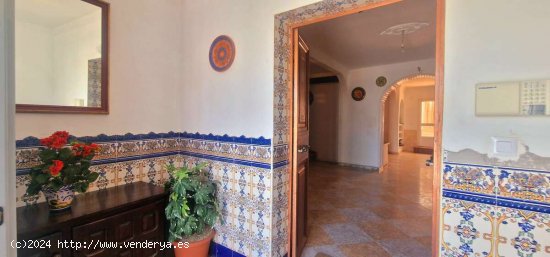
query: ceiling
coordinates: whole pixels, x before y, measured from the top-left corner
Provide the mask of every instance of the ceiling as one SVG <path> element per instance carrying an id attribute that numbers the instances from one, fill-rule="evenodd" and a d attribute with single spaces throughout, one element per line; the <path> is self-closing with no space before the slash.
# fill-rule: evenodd
<path id="1" fill-rule="evenodd" d="M 404 0 L 404 1 L 355 14 L 342 17 L 306 26 L 299 29 L 300 34 L 310 47 L 312 56 L 315 56 L 315 51 L 321 51 L 337 62 L 350 69 L 423 59 L 434 58 L 435 54 L 435 37 L 436 9 L 435 0 Z M 380 35 L 380 33 L 392 26 L 413 22 L 424 22 L 430 24 L 413 33 L 405 35 L 405 51 L 401 52 L 401 35 Z"/>
<path id="2" fill-rule="evenodd" d="M 82 1 L 68 0 L 15 0 L 15 16 L 16 20 L 41 25 L 47 27 L 53 28 L 92 13 L 101 11 L 100 7 Z"/>

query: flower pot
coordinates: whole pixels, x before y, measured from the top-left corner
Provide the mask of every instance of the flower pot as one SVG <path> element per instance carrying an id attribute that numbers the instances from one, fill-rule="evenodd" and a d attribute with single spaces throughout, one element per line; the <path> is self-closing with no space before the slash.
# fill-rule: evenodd
<path id="1" fill-rule="evenodd" d="M 208 257 L 209 247 L 211 242 L 215 234 L 215 230 L 211 230 L 213 231 L 205 238 L 199 241 L 191 242 L 187 243 L 186 241 L 183 245 L 178 242 L 174 242 L 174 247 L 175 257 Z M 180 247 L 178 247 L 178 243 Z"/>
<path id="2" fill-rule="evenodd" d="M 42 190 L 46 198 L 46 200 L 49 205 L 51 211 L 57 211 L 66 210 L 70 208 L 74 198 L 74 191 L 72 186 L 69 185 L 61 187 L 58 191 L 56 191 L 48 187 L 44 187 Z"/>

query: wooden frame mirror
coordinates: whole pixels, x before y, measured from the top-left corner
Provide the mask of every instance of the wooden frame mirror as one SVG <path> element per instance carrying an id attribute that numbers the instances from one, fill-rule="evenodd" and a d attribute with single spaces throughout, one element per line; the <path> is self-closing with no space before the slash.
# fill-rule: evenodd
<path id="1" fill-rule="evenodd" d="M 15 86 L 16 90 L 16 113 L 69 113 L 92 114 L 109 114 L 108 90 L 109 78 L 109 3 L 99 0 L 81 0 L 73 2 L 64 2 L 63 5 L 45 2 L 26 1 L 16 2 L 15 11 L 16 66 L 22 67 L 16 74 Z M 47 51 L 44 58 L 37 43 L 40 39 L 45 42 Z M 74 48 L 83 47 L 83 41 L 87 46 L 85 50 Z M 33 9 L 49 11 L 32 12 Z M 88 25 L 87 20 L 93 20 Z M 93 40 L 88 39 L 93 34 Z M 48 35 L 41 31 L 48 31 Z M 24 44 L 31 45 L 27 48 Z"/>

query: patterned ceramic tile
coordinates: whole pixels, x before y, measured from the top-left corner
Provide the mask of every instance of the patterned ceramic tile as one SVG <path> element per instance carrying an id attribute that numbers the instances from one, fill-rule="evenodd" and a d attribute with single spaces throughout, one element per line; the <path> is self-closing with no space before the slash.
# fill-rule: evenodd
<path id="1" fill-rule="evenodd" d="M 442 215 L 441 217 L 443 226 L 442 235 L 441 255 L 446 257 L 465 256 L 494 256 L 493 241 L 494 232 L 493 225 L 494 207 L 490 205 L 449 198 L 442 198 Z"/>
<path id="2" fill-rule="evenodd" d="M 39 153 L 39 148 L 21 148 L 16 150 L 16 168 L 19 169 L 29 169 L 35 166 L 40 164 L 40 159 L 38 155 Z"/>
<path id="3" fill-rule="evenodd" d="M 163 157 L 159 157 L 157 158 L 152 158 L 144 160 L 143 161 L 144 164 L 142 173 L 143 171 L 142 181 L 153 184 L 163 186 L 167 179 L 168 179 L 167 172 L 166 168 L 168 163 L 167 158 Z"/>
<path id="4" fill-rule="evenodd" d="M 116 149 L 117 153 L 117 158 L 121 158 L 141 155 L 142 153 L 141 149 L 142 141 L 138 140 L 131 140 L 127 141 L 121 141 L 117 142 Z"/>
<path id="5" fill-rule="evenodd" d="M 496 231 L 498 231 L 498 240 L 496 240 L 497 247 L 495 256 L 511 256 L 529 257 L 550 256 L 550 214 L 533 212 L 503 207 L 497 207 L 495 220 L 496 226 Z"/>
<path id="6" fill-rule="evenodd" d="M 497 182 L 498 188 L 498 197 L 510 198 L 534 201 L 550 204 L 550 172 L 522 170 L 501 168 L 499 173 Z"/>
<path id="7" fill-rule="evenodd" d="M 494 194 L 495 190 L 496 177 L 494 169 L 492 167 L 446 163 L 444 166 L 443 179 L 443 188 L 486 194 Z"/>
<path id="8" fill-rule="evenodd" d="M 116 142 L 107 142 L 105 143 L 98 143 L 100 149 L 99 151 L 94 158 L 94 160 L 112 159 L 116 159 L 117 150 L 117 146 Z"/>
<path id="9" fill-rule="evenodd" d="M 90 168 L 91 171 L 99 173 L 99 177 L 95 182 L 90 184 L 89 190 L 91 191 L 104 189 L 116 186 L 118 183 L 117 175 L 119 167 L 115 164 L 105 164 L 101 165 L 95 165 Z"/>

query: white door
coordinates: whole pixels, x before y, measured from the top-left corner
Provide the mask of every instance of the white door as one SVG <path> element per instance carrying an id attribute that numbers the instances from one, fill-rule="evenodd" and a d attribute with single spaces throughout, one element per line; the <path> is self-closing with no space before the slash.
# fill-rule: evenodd
<path id="1" fill-rule="evenodd" d="M 14 81 L 13 32 L 14 28 L 13 21 L 13 0 L 0 0 L 0 207 L 2 208 L 3 220 L 0 226 L 0 256 L 16 256 L 16 251 L 11 246 L 11 241 L 16 238 L 15 197 L 15 160 L 14 117 L 15 104 Z"/>

